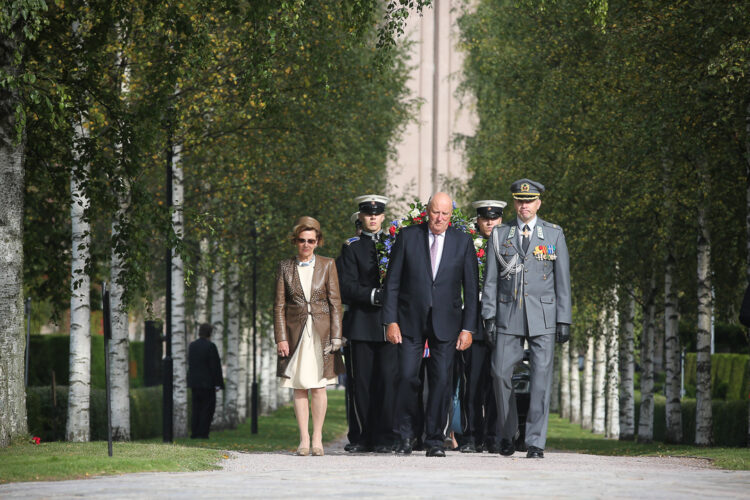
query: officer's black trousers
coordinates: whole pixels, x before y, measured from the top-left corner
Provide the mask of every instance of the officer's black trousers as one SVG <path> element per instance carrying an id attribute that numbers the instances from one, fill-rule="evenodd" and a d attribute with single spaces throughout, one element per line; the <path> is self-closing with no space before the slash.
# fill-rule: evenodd
<path id="1" fill-rule="evenodd" d="M 210 429 L 210 425 L 214 415 L 216 403 L 216 395 L 215 388 L 211 387 L 207 388 L 192 388 L 192 433 L 191 437 L 198 438 L 208 438 Z"/>
<path id="2" fill-rule="evenodd" d="M 449 423 L 449 406 L 452 394 L 451 388 L 453 376 L 453 361 L 455 357 L 455 341 L 440 342 L 431 334 L 429 340 L 430 357 L 424 360 L 426 364 L 428 393 L 424 417 L 425 425 L 425 447 L 443 446 Z M 419 377 L 425 341 L 425 335 L 414 338 L 403 336 L 399 349 L 399 375 L 397 387 L 395 422 L 394 430 L 401 439 L 412 439 L 416 428 L 419 409 L 418 395 L 421 385 Z"/>
<path id="3" fill-rule="evenodd" d="M 493 387 L 491 368 L 491 350 L 483 340 L 475 341 L 467 350 L 457 353 L 462 364 L 459 385 L 459 395 L 461 403 L 462 419 L 462 442 L 473 442 L 478 445 L 498 442 L 497 433 L 497 409 Z"/>
<path id="4" fill-rule="evenodd" d="M 351 342 L 347 342 L 343 349 L 346 371 L 345 396 L 346 394 L 346 413 L 348 428 L 347 438 L 350 444 L 360 444 L 361 440 L 361 429 L 356 417 L 354 397 L 354 377 L 352 369 L 351 356 Z"/>
<path id="5" fill-rule="evenodd" d="M 351 340 L 349 348 L 349 361 L 353 378 L 353 420 L 359 432 L 359 444 L 367 446 L 390 446 L 394 443 L 393 426 L 393 414 L 396 389 L 396 378 L 398 367 L 398 355 L 397 346 L 389 343 Z M 351 435 L 357 435 L 356 431 Z"/>

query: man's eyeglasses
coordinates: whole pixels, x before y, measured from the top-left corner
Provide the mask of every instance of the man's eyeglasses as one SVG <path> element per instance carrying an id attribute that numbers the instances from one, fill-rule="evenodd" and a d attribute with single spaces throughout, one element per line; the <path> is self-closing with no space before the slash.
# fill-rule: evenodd
<path id="1" fill-rule="evenodd" d="M 315 239 L 309 239 L 301 238 L 297 238 L 297 242 L 301 244 L 304 244 L 306 241 L 309 245 L 313 245 L 316 244 L 317 240 Z"/>

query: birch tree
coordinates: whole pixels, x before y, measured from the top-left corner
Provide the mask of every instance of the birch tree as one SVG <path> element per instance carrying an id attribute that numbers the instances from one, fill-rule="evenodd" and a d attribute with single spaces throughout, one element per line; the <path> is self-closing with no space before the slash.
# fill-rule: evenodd
<path id="1" fill-rule="evenodd" d="M 605 437 L 612 439 L 618 439 L 620 434 L 619 407 L 619 361 L 618 357 L 619 351 L 619 323 L 617 313 L 614 308 L 609 310 L 608 321 L 608 327 L 606 331 L 607 382 L 606 415 L 606 422 Z M 617 295 L 615 291 L 614 298 L 614 304 L 617 304 Z"/>
<path id="2" fill-rule="evenodd" d="M 604 314 L 600 315 L 599 327 L 600 331 L 595 336 L 594 359 L 593 407 L 592 432 L 596 434 L 605 434 L 605 401 L 606 393 L 605 389 L 606 373 L 606 337 L 604 329 L 605 325 L 606 317 Z"/>
<path id="3" fill-rule="evenodd" d="M 641 400 L 637 440 L 646 443 L 653 441 L 654 403 L 653 342 L 655 325 L 655 294 L 656 280 L 653 273 L 648 291 L 644 301 L 643 314 L 643 329 L 641 339 Z"/>
<path id="4" fill-rule="evenodd" d="M 90 438 L 90 400 L 91 344 L 90 311 L 90 279 L 88 271 L 90 256 L 91 238 L 88 217 L 90 202 L 83 183 L 90 170 L 88 164 L 80 165 L 81 158 L 74 144 L 74 155 L 75 165 L 71 173 L 70 187 L 71 193 L 71 222 L 72 230 L 70 328 L 68 403 L 66 425 L 66 441 L 87 442 Z M 79 120 L 74 127 L 78 139 L 76 143 L 87 138 L 88 134 L 84 120 Z"/>
<path id="5" fill-rule="evenodd" d="M 619 407 L 620 435 L 620 440 L 631 440 L 635 438 L 634 401 L 634 358 L 635 346 L 634 342 L 635 334 L 635 298 L 630 294 L 625 300 L 621 314 L 623 315 L 622 326 L 619 361 L 620 375 Z"/>
<path id="6" fill-rule="evenodd" d="M 696 371 L 696 421 L 695 444 L 707 446 L 712 445 L 711 370 L 710 343 L 711 339 L 712 295 L 712 284 L 710 266 L 711 242 L 708 230 L 708 223 L 704 204 L 699 203 L 698 207 L 697 276 L 698 313 L 696 347 L 697 352 Z"/>
<path id="7" fill-rule="evenodd" d="M 593 426 L 592 412 L 593 408 L 593 377 L 594 355 L 594 337 L 588 332 L 586 344 L 586 350 L 584 358 L 583 385 L 582 410 L 582 418 L 581 425 L 583 429 L 592 430 Z"/>
<path id="8" fill-rule="evenodd" d="M 673 276 L 675 272 L 675 259 L 671 252 L 668 252 L 665 265 L 664 286 L 665 305 L 664 318 L 666 370 L 665 385 L 665 392 L 666 404 L 665 408 L 666 428 L 665 441 L 671 443 L 682 443 L 681 394 L 681 361 L 680 344 L 678 332 L 679 321 L 678 306 L 678 297 L 673 284 Z"/>
<path id="9" fill-rule="evenodd" d="M 211 339 L 216 346 L 222 363 L 222 370 L 224 375 L 225 358 L 224 339 L 224 284 L 221 255 L 216 251 L 215 256 L 213 273 L 211 279 L 211 323 L 213 327 Z M 216 395 L 216 409 L 213 420 L 212 426 L 216 428 L 223 428 L 225 424 L 225 411 L 224 407 L 225 403 L 224 391 L 219 391 Z"/>
<path id="10" fill-rule="evenodd" d="M 576 424 L 580 424 L 581 420 L 581 406 L 579 370 L 577 349 L 573 348 L 570 348 L 570 391 L 570 422 Z"/>
<path id="11" fill-rule="evenodd" d="M 236 428 L 239 422 L 238 405 L 239 385 L 239 361 L 240 337 L 238 283 L 239 277 L 238 262 L 232 261 L 229 266 L 229 271 L 227 305 L 227 329 L 226 368 L 227 374 L 225 382 L 225 418 L 228 428 Z"/>
<path id="12" fill-rule="evenodd" d="M 208 300 L 209 292 L 209 275 L 206 263 L 209 258 L 210 244 L 207 237 L 202 237 L 199 243 L 199 251 L 201 263 L 197 277 L 195 291 L 194 324 L 189 339 L 194 340 L 198 335 L 198 330 L 200 325 L 209 321 L 209 304 Z"/>
<path id="13" fill-rule="evenodd" d="M 569 341 L 561 345 L 560 382 L 561 391 L 560 398 L 560 414 L 561 418 L 569 419 L 571 415 L 571 407 L 570 364 L 570 354 Z"/>

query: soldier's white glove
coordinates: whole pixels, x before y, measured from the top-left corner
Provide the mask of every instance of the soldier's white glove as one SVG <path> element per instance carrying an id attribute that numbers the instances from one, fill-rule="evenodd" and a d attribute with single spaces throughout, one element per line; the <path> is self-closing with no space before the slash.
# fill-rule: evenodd
<path id="1" fill-rule="evenodd" d="M 495 326 L 495 318 L 491 318 L 484 321 L 484 325 L 485 331 L 486 341 L 491 348 L 495 347 L 497 343 L 497 332 Z"/>

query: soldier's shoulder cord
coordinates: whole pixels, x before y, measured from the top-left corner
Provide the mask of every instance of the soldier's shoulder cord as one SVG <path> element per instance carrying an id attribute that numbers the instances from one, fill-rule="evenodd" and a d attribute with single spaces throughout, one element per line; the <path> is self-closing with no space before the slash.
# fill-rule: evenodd
<path id="1" fill-rule="evenodd" d="M 358 236 L 354 236 L 356 237 L 352 237 L 346 240 L 344 244 L 348 246 L 355 242 L 360 240 L 360 237 Z"/>

